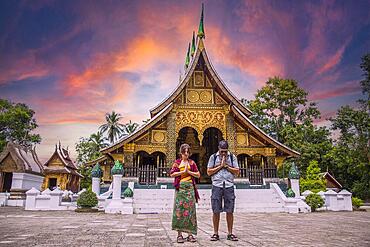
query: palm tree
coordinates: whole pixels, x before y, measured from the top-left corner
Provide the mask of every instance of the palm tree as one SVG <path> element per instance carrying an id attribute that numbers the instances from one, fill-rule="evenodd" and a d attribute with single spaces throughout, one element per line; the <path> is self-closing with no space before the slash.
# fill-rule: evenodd
<path id="1" fill-rule="evenodd" d="M 101 131 L 97 131 L 99 132 L 90 135 L 90 140 L 96 147 L 98 152 L 101 148 L 103 148 L 109 145 L 105 142 L 108 139 L 103 136 L 103 132 Z"/>
<path id="2" fill-rule="evenodd" d="M 105 117 L 106 121 L 106 123 L 100 126 L 99 129 L 102 133 L 106 133 L 107 131 L 108 139 L 111 142 L 109 143 L 114 143 L 114 142 L 118 136 L 119 137 L 120 135 L 123 131 L 124 125 L 119 123 L 120 119 L 122 118 L 120 114 L 113 111 L 111 112 L 113 113 L 106 113 Z"/>
<path id="3" fill-rule="evenodd" d="M 139 124 L 135 123 L 130 120 L 129 123 L 125 124 L 124 127 L 124 135 L 127 135 L 132 133 L 138 128 Z"/>

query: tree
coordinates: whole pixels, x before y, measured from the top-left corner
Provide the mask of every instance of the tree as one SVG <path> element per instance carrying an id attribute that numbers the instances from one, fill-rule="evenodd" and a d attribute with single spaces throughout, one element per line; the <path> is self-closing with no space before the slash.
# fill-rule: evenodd
<path id="1" fill-rule="evenodd" d="M 79 166 L 97 158 L 100 157 L 100 149 L 104 148 L 104 147 L 108 146 L 108 144 L 104 142 L 106 138 L 103 138 L 102 134 L 99 130 L 97 133 L 91 134 L 89 138 L 87 138 L 81 137 L 76 145 L 77 158 L 77 162 Z"/>
<path id="2" fill-rule="evenodd" d="M 113 111 L 111 112 L 113 113 L 106 113 L 105 117 L 106 121 L 106 123 L 100 126 L 100 128 L 99 129 L 103 132 L 101 133 L 106 133 L 107 131 L 108 139 L 112 145 L 114 142 L 123 132 L 124 125 L 119 123 L 119 122 L 121 119 L 122 118 L 120 114 Z"/>
<path id="3" fill-rule="evenodd" d="M 285 141 L 285 136 L 281 135 L 281 130 L 287 125 L 295 127 L 296 125 L 301 124 L 312 123 L 313 119 L 316 119 L 320 117 L 320 113 L 316 106 L 316 103 L 312 102 L 308 102 L 307 97 L 308 93 L 298 86 L 298 83 L 294 80 L 288 79 L 284 79 L 277 77 L 269 79 L 266 84 L 262 89 L 258 90 L 254 100 L 248 101 L 242 98 L 242 100 L 255 114 L 249 118 L 266 132 L 272 135 L 276 135 L 276 140 L 283 142 Z"/>
<path id="4" fill-rule="evenodd" d="M 102 132 L 98 131 L 99 132 L 91 134 L 89 138 L 80 138 L 79 142 L 76 145 L 77 158 L 77 162 L 79 169 L 79 173 L 85 177 L 81 179 L 80 184 L 81 188 L 89 188 L 91 185 L 91 167 L 86 166 L 86 162 L 96 159 L 101 156 L 100 149 L 105 147 L 109 144 L 105 143 L 105 137 L 104 139 Z"/>
<path id="5" fill-rule="evenodd" d="M 305 177 L 301 178 L 300 181 L 300 190 L 303 191 L 309 190 L 315 193 L 319 192 L 320 191 L 326 191 L 326 187 L 324 182 L 321 176 L 321 171 L 320 169 L 317 161 L 313 160 L 314 161 L 311 161 L 307 169 Z"/>
<path id="6" fill-rule="evenodd" d="M 135 132 L 135 131 L 139 126 L 140 125 L 136 123 L 131 121 L 130 119 L 129 123 L 125 124 L 124 127 L 124 135 L 128 135 L 134 132 Z"/>
<path id="7" fill-rule="evenodd" d="M 31 132 L 38 127 L 38 126 L 34 117 L 35 112 L 31 109 L 25 104 L 20 103 L 16 103 L 16 104 L 4 99 L 0 99 L 0 151 L 2 151 L 8 141 L 14 142 L 24 147 L 29 148 L 36 144 L 41 142 L 41 138 L 39 134 L 32 134 Z"/>
<path id="8" fill-rule="evenodd" d="M 99 151 L 100 149 L 108 146 L 108 145 L 105 141 L 108 139 L 104 137 L 102 132 L 100 131 L 96 132 L 98 133 L 91 134 L 90 139 L 91 142 L 94 143 L 94 144 Z"/>
<path id="9" fill-rule="evenodd" d="M 344 186 L 351 189 L 355 196 L 365 199 L 370 198 L 370 111 L 370 54 L 366 54 L 362 59 L 362 62 L 360 66 L 364 71 L 365 79 L 361 81 L 362 91 L 366 98 L 358 100 L 359 107 L 355 108 L 347 105 L 340 108 L 337 113 L 336 116 L 330 119 L 332 123 L 331 128 L 334 130 L 339 131 L 339 137 L 334 149 L 325 156 L 332 169 L 333 169 Z"/>
<path id="10" fill-rule="evenodd" d="M 301 157 L 297 160 L 297 164 L 303 174 L 311 160 L 317 160 L 321 163 L 326 152 L 332 148 L 332 143 L 329 137 L 331 132 L 325 127 L 318 127 L 314 125 L 313 120 L 320 118 L 320 113 L 317 108 L 316 103 L 308 101 L 307 97 L 308 93 L 298 86 L 298 83 L 294 80 L 275 77 L 269 79 L 266 84 L 262 89 L 258 90 L 254 100 L 249 101 L 242 99 L 243 103 L 255 113 L 249 118 L 259 127 L 274 138 L 295 150 L 301 152 Z"/>

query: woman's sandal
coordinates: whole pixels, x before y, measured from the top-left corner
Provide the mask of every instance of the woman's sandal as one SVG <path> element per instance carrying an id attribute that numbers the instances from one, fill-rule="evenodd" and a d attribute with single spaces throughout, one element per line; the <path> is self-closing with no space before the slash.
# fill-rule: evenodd
<path id="1" fill-rule="evenodd" d="M 227 240 L 236 241 L 238 241 L 238 239 L 234 234 L 230 234 L 227 236 Z"/>
<path id="2" fill-rule="evenodd" d="M 218 241 L 219 239 L 219 235 L 217 234 L 213 234 L 210 240 L 213 241 Z"/>
<path id="3" fill-rule="evenodd" d="M 181 235 L 177 237 L 177 243 L 184 243 L 185 241 L 182 235 Z"/>
<path id="4" fill-rule="evenodd" d="M 196 240 L 193 235 L 190 235 L 186 238 L 188 242 L 196 242 Z"/>

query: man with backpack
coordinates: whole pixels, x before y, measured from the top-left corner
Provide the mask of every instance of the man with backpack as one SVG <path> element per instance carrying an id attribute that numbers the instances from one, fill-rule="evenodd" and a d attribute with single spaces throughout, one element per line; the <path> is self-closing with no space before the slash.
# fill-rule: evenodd
<path id="1" fill-rule="evenodd" d="M 236 156 L 228 151 L 228 145 L 227 141 L 223 140 L 219 142 L 219 151 L 216 153 L 211 155 L 207 167 L 207 173 L 212 179 L 212 192 L 211 199 L 213 215 L 213 221 L 214 233 L 210 241 L 215 241 L 219 240 L 219 236 L 218 232 L 219 228 L 220 212 L 226 212 L 226 216 L 228 231 L 227 240 L 238 241 L 238 238 L 232 233 L 233 223 L 233 215 L 235 203 L 234 182 L 234 177 L 239 174 L 239 168 Z"/>

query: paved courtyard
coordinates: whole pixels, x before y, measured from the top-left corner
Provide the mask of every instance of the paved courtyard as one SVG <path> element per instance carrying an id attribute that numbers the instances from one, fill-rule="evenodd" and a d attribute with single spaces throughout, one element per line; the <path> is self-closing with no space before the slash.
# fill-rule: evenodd
<path id="1" fill-rule="evenodd" d="M 235 232 L 240 239 L 238 243 L 226 240 L 226 227 L 224 214 L 222 218 L 220 230 L 221 241 L 215 243 L 208 240 L 212 234 L 211 215 L 207 214 L 198 215 L 198 243 L 175 244 L 177 233 L 171 230 L 171 219 L 170 214 L 109 215 L 102 213 L 78 213 L 67 211 L 42 212 L 38 211 L 25 211 L 21 208 L 9 207 L 1 207 L 0 212 L 0 246 L 148 246 L 152 247 L 159 246 L 370 246 L 370 212 L 325 212 L 306 214 L 286 214 L 282 213 L 264 214 L 235 214 Z"/>

